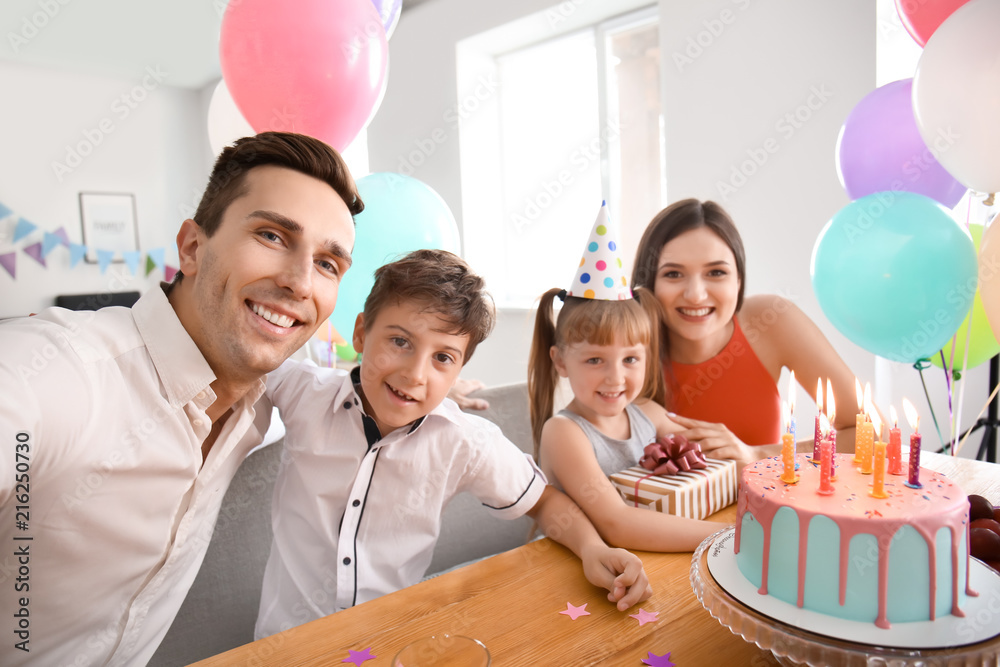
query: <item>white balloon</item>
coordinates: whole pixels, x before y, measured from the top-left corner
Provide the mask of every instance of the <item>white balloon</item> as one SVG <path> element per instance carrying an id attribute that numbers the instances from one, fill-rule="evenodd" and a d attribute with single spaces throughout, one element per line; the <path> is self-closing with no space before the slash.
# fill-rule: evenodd
<path id="1" fill-rule="evenodd" d="M 972 0 L 949 16 L 929 39 L 920 58 L 913 80 L 913 108 L 922 138 L 938 161 L 962 184 L 977 191 L 990 193 L 1000 191 L 1000 37 L 1000 0 Z"/>
<path id="2" fill-rule="evenodd" d="M 237 139 L 246 136 L 251 136 L 257 134 L 239 110 L 229 92 L 224 80 L 220 80 L 215 89 L 209 104 L 207 120 L 209 143 L 214 155 L 218 155 L 227 146 Z"/>

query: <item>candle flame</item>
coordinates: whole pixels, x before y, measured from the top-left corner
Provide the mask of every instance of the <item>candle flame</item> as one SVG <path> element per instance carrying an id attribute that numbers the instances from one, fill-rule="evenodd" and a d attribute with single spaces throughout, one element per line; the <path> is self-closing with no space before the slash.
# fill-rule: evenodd
<path id="1" fill-rule="evenodd" d="M 782 422 L 784 426 L 785 432 L 790 432 L 790 412 L 789 405 L 786 401 L 782 400 L 781 405 L 781 414 Z"/>
<path id="2" fill-rule="evenodd" d="M 869 404 L 871 420 L 872 420 L 874 430 L 876 437 L 876 441 L 882 441 L 882 423 L 881 418 L 877 410 L 874 409 L 874 406 Z"/>
<path id="3" fill-rule="evenodd" d="M 890 417 L 893 425 L 892 428 L 894 429 L 898 428 L 898 419 L 897 412 L 892 404 L 890 407 Z"/>
<path id="4" fill-rule="evenodd" d="M 816 403 L 818 412 L 821 413 L 823 412 L 823 390 L 822 379 L 818 377 L 817 382 Z"/>
<path id="5" fill-rule="evenodd" d="M 794 370 L 790 371 L 789 384 L 789 402 L 790 412 L 794 414 L 795 407 L 796 387 Z"/>
<path id="6" fill-rule="evenodd" d="M 871 391 L 871 387 L 870 383 L 866 383 L 863 394 L 863 404 L 865 413 L 870 416 L 873 410 L 872 405 Z"/>
<path id="7" fill-rule="evenodd" d="M 820 416 L 820 431 L 824 436 L 829 433 L 830 429 L 830 422 L 827 417 L 827 416 L 821 413 Z"/>
<path id="8" fill-rule="evenodd" d="M 859 413 L 863 412 L 864 403 L 863 400 L 863 393 L 862 388 L 860 382 L 856 376 L 855 381 L 856 393 Z"/>
<path id="9" fill-rule="evenodd" d="M 915 432 L 919 432 L 919 415 L 915 408 L 909 400 L 904 397 L 902 401 L 904 413 L 911 428 L 913 428 Z"/>

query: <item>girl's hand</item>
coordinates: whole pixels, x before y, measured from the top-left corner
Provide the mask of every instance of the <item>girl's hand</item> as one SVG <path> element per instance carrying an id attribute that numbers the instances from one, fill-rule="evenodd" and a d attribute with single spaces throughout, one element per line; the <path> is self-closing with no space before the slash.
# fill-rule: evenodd
<path id="1" fill-rule="evenodd" d="M 608 590 L 608 601 L 615 603 L 619 611 L 625 611 L 634 605 L 646 600 L 652 595 L 652 589 L 640 559 L 627 550 L 600 545 L 593 548 L 588 548 L 581 556 L 584 568 L 584 574 L 590 583 Z"/>
<path id="2" fill-rule="evenodd" d="M 758 448 L 750 447 L 737 438 L 724 424 L 706 422 L 671 414 L 670 418 L 685 429 L 678 432 L 689 440 L 698 443 L 702 451 L 706 456 L 717 459 L 735 460 L 740 468 L 761 458 Z"/>

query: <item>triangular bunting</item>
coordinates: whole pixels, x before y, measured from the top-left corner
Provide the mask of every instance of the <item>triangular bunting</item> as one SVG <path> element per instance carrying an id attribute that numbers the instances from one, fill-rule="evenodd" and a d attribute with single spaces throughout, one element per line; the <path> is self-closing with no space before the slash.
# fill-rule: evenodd
<path id="1" fill-rule="evenodd" d="M 87 247 L 81 244 L 71 243 L 69 244 L 70 256 L 70 268 L 75 267 L 87 252 Z"/>
<path id="2" fill-rule="evenodd" d="M 47 267 L 44 256 L 42 254 L 42 242 L 37 242 L 37 243 L 24 247 L 23 251 L 44 267 Z"/>
<path id="3" fill-rule="evenodd" d="M 138 275 L 138 269 L 141 255 L 140 251 L 130 251 L 126 252 L 122 252 L 122 256 L 132 275 Z"/>
<path id="4" fill-rule="evenodd" d="M 0 254 L 0 264 L 11 276 L 11 277 L 16 279 L 16 252 L 8 252 L 10 253 Z"/>
<path id="5" fill-rule="evenodd" d="M 5 206 L 4 204 L 0 203 L 0 220 L 2 220 L 9 216 L 13 213 L 12 210 Z"/>
<path id="6" fill-rule="evenodd" d="M 147 254 L 145 268 L 145 276 L 149 277 L 149 275 L 157 266 L 150 254 Z"/>
<path id="7" fill-rule="evenodd" d="M 62 239 L 56 234 L 48 232 L 44 232 L 41 253 L 43 257 L 47 257 L 50 252 L 57 246 L 62 244 Z"/>
<path id="8" fill-rule="evenodd" d="M 97 252 L 98 262 L 101 274 L 105 273 L 115 254 L 111 251 L 98 249 Z"/>
<path id="9" fill-rule="evenodd" d="M 60 226 L 53 234 L 59 238 L 62 245 L 69 247 L 70 243 L 68 236 L 64 228 Z"/>
<path id="10" fill-rule="evenodd" d="M 31 233 L 38 227 L 22 217 L 18 219 L 15 228 L 13 240 L 15 243 Z"/>
<path id="11" fill-rule="evenodd" d="M 173 281 L 175 275 L 178 271 L 178 269 L 174 267 L 168 265 L 164 265 L 164 271 L 165 281 L 169 283 Z"/>
<path id="12" fill-rule="evenodd" d="M 162 247 L 158 247 L 147 251 L 147 256 L 155 262 L 156 266 L 163 267 L 165 262 L 165 249 Z"/>

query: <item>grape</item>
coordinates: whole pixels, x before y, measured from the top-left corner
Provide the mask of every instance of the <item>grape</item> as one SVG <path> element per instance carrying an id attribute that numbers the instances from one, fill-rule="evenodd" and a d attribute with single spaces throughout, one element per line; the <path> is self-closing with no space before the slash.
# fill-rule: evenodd
<path id="1" fill-rule="evenodd" d="M 994 519 L 994 509 L 992 503 L 984 497 L 979 495 L 968 495 L 970 507 L 969 513 L 971 522 L 980 519 Z"/>
<path id="2" fill-rule="evenodd" d="M 995 533 L 990 529 L 976 527 L 978 528 L 970 528 L 970 551 L 972 556 L 984 561 L 991 561 L 1000 560 L 1000 534 Z"/>

